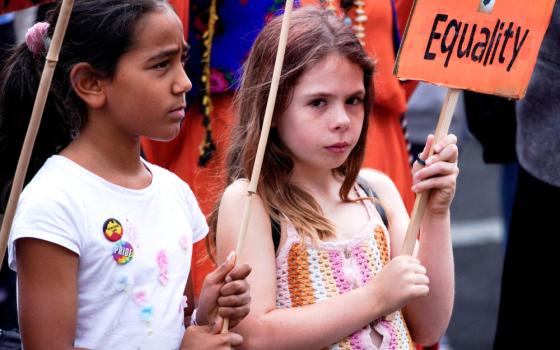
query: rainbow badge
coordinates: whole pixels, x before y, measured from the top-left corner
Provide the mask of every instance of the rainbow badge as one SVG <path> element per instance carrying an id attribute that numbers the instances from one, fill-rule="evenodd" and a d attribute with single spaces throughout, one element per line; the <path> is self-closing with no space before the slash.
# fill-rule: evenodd
<path id="1" fill-rule="evenodd" d="M 112 254 L 115 261 L 120 265 L 126 264 L 131 261 L 134 255 L 134 249 L 132 245 L 128 242 L 121 240 L 114 245 Z"/>

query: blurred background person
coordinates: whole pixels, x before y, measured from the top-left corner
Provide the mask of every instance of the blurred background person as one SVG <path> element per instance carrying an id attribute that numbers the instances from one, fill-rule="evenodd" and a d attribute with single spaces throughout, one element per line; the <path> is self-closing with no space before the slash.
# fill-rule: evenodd
<path id="1" fill-rule="evenodd" d="M 555 2 L 552 18 L 540 49 L 538 58 L 524 99 L 517 102 L 516 110 L 517 120 L 516 148 L 519 165 L 519 171 L 503 269 L 500 305 L 494 348 L 498 350 L 516 348 L 550 348 L 555 342 L 554 337 L 547 336 L 554 333 L 557 326 L 556 322 L 545 321 L 558 307 L 557 293 L 550 278 L 557 276 L 556 267 L 556 250 L 560 242 L 558 225 L 554 218 L 558 215 L 558 199 L 560 195 L 560 95 L 557 88 L 560 77 L 560 2 Z"/>

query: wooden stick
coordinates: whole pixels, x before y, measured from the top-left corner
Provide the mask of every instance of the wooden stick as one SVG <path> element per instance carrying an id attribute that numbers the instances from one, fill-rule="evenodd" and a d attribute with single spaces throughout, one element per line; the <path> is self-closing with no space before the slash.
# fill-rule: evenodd
<path id="1" fill-rule="evenodd" d="M 248 196 L 244 211 L 236 248 L 236 262 L 240 261 L 241 252 L 243 248 L 250 217 L 253 198 L 256 192 L 269 133 L 272 118 L 274 110 L 284 57 L 287 42 L 290 19 L 293 5 L 293 0 L 287 0 L 285 7 L 280 35 L 269 95 L 268 98 L 259 142 L 248 191 Z M 228 332 L 229 326 L 229 319 L 224 319 L 222 330 L 222 334 Z"/>
<path id="2" fill-rule="evenodd" d="M 411 217 L 406 233 L 401 253 L 403 255 L 412 255 L 418 237 L 420 226 L 426 207 L 427 201 L 431 192 L 429 190 L 419 194 L 416 198 Z M 442 108 L 436 128 L 433 141 L 429 151 L 428 157 L 434 154 L 434 146 L 443 138 L 447 135 L 459 95 L 460 91 L 459 89 L 449 88 Z"/>
<path id="3" fill-rule="evenodd" d="M 413 253 L 418 236 L 421 222 L 424 215 L 428 199 L 431 191 L 428 190 L 417 195 L 410 220 L 407 229 L 401 252 L 401 255 L 412 255 Z M 439 117 L 434 135 L 434 139 L 429 151 L 428 157 L 434 154 L 434 145 L 447 135 L 451 122 L 458 98 L 460 91 L 459 89 L 449 88 Z M 384 317 L 388 320 L 393 320 L 395 317 L 396 311 Z"/>
<path id="4" fill-rule="evenodd" d="M 23 186 L 35 140 L 38 132 L 48 93 L 59 56 L 60 50 L 64 37 L 72 10 L 74 1 L 72 0 L 63 0 L 60 13 L 57 22 L 44 67 L 28 128 L 18 162 L 14 179 L 12 186 L 8 203 L 4 216 L 0 233 L 0 269 L 2 266 L 10 230 L 12 225 L 18 202 Z"/>

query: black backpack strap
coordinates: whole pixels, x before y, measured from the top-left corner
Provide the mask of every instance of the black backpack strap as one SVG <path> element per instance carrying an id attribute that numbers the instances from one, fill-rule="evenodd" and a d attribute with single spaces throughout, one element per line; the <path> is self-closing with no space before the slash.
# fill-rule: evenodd
<path id="1" fill-rule="evenodd" d="M 372 197 L 378 199 L 380 198 L 378 196 L 371 186 L 367 180 L 362 177 L 358 176 L 356 180 L 357 183 L 360 187 L 369 197 Z M 388 229 L 388 221 L 386 213 L 382 205 L 377 201 L 374 204 L 376 208 L 376 209 L 380 215 L 383 222 Z"/>
<path id="2" fill-rule="evenodd" d="M 270 217 L 272 236 L 274 247 L 276 253 L 279 247 L 281 236 L 281 226 L 279 221 L 274 220 L 272 216 L 270 216 Z"/>

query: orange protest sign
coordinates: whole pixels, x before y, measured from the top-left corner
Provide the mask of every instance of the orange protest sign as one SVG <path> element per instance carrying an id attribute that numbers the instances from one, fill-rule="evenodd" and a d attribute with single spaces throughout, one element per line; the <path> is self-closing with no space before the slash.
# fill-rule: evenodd
<path id="1" fill-rule="evenodd" d="M 420 80 L 459 89 L 464 89 L 518 99 L 523 97 L 535 64 L 540 46 L 550 20 L 555 0 L 534 0 L 530 2 L 519 0 L 415 0 L 395 65 L 394 74 L 400 79 Z"/>

